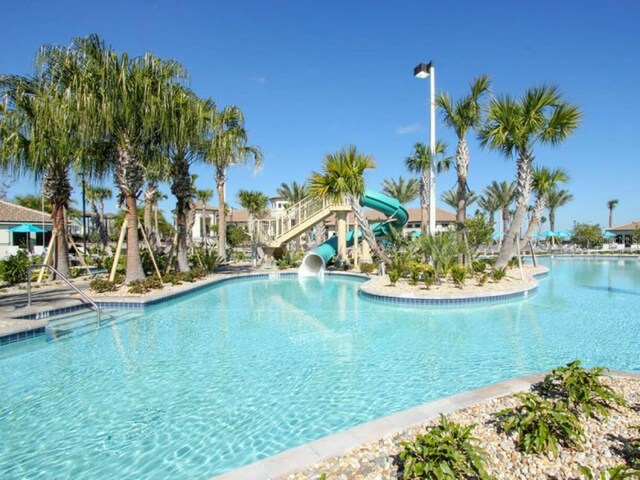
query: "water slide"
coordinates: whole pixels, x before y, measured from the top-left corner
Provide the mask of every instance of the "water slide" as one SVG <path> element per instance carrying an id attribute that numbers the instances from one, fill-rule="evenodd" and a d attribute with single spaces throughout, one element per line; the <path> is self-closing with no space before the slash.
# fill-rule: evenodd
<path id="1" fill-rule="evenodd" d="M 373 232 L 376 237 L 381 237 L 388 236 L 392 226 L 396 229 L 402 229 L 407 222 L 409 217 L 406 209 L 395 199 L 384 194 L 372 191 L 367 189 L 360 199 L 360 206 L 381 212 L 387 217 L 387 221 L 376 223 L 371 225 Z M 316 247 L 313 252 L 307 253 L 298 272 L 302 276 L 315 276 L 322 272 L 330 260 L 337 252 L 337 246 L 338 240 L 337 235 Z M 354 241 L 354 231 L 348 231 L 346 239 L 347 247 L 353 246 Z M 361 231 L 357 236 L 361 238 Z"/>

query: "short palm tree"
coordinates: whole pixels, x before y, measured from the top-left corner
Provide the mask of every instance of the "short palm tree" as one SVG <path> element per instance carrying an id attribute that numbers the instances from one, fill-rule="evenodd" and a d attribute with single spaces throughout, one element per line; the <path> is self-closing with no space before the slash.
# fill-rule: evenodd
<path id="1" fill-rule="evenodd" d="M 459 202 L 459 196 L 457 191 L 452 189 L 453 190 L 448 190 L 441 193 L 441 197 L 442 201 L 453 209 L 457 209 Z M 467 207 L 478 201 L 479 197 L 471 190 L 466 190 L 464 197 L 464 202 Z"/>
<path id="2" fill-rule="evenodd" d="M 234 106 L 229 106 L 212 116 L 208 121 L 208 131 L 204 149 L 204 161 L 215 168 L 215 179 L 219 201 L 218 206 L 218 255 L 222 260 L 226 260 L 226 235 L 225 198 L 226 172 L 228 168 L 252 160 L 255 172 L 261 168 L 263 161 L 262 151 L 257 147 L 248 145 L 248 134 L 244 126 L 244 117 L 240 109 Z"/>
<path id="3" fill-rule="evenodd" d="M 401 175 L 397 180 L 392 178 L 383 180 L 382 185 L 382 192 L 398 200 L 402 204 L 407 204 L 417 199 L 420 193 L 420 183 L 418 179 L 414 178 L 405 179 Z"/>
<path id="4" fill-rule="evenodd" d="M 479 134 L 481 145 L 497 150 L 508 158 L 517 156 L 517 185 L 516 210 L 496 261 L 496 268 L 503 268 L 514 254 L 515 244 L 525 217 L 530 195 L 532 190 L 534 149 L 537 144 L 559 145 L 578 127 L 581 116 L 579 108 L 563 99 L 557 87 L 552 85 L 528 89 L 520 100 L 507 96 L 493 99 L 488 106 L 487 120 L 481 129 Z"/>
<path id="5" fill-rule="evenodd" d="M 372 230 L 360 204 L 360 200 L 365 190 L 364 171 L 375 167 L 375 160 L 371 156 L 359 152 L 355 146 L 348 146 L 333 154 L 327 154 L 323 160 L 323 173 L 312 172 L 309 184 L 310 195 L 339 201 L 347 197 L 363 235 L 372 250 L 385 264 L 390 265 L 390 259 L 378 244 Z"/>
<path id="6" fill-rule="evenodd" d="M 435 147 L 435 155 L 432 160 L 431 148 L 421 142 L 415 143 L 413 154 L 405 159 L 405 166 L 411 173 L 420 174 L 420 197 L 421 219 L 421 230 L 423 234 L 427 232 L 429 221 L 428 209 L 435 206 L 429 206 L 430 191 L 429 176 L 432 161 L 436 162 L 436 170 L 439 172 L 449 170 L 453 158 L 445 156 L 447 146 L 445 142 L 438 140 Z"/>
<path id="7" fill-rule="evenodd" d="M 301 201 L 308 196 L 308 189 L 306 183 L 299 183 L 294 181 L 290 183 L 282 182 L 280 186 L 276 189 L 276 193 L 283 198 L 288 202 L 290 206 L 295 204 Z"/>
<path id="8" fill-rule="evenodd" d="M 266 213 L 269 198 L 261 192 L 250 190 L 239 190 L 237 196 L 241 206 L 248 211 L 248 230 L 250 235 L 252 247 L 252 259 L 255 265 L 257 258 L 257 238 L 255 226 L 255 218 L 263 217 Z"/>
<path id="9" fill-rule="evenodd" d="M 612 199 L 608 201 L 607 202 L 607 207 L 609 211 L 609 227 L 610 229 L 613 225 L 613 211 L 617 206 L 620 200 L 616 199 Z"/>
<path id="10" fill-rule="evenodd" d="M 487 193 L 486 189 L 484 194 L 478 198 L 478 203 L 479 207 L 487 213 L 488 218 L 489 222 L 492 227 L 495 223 L 495 213 L 501 209 L 501 205 L 497 197 Z"/>
<path id="11" fill-rule="evenodd" d="M 501 211 L 503 235 L 506 233 L 509 224 L 511 212 L 510 211 L 511 205 L 515 198 L 516 187 L 514 182 L 509 183 L 505 181 L 500 182 L 494 181 L 485 189 L 485 196 L 492 197 L 498 206 L 498 209 Z"/>
<path id="12" fill-rule="evenodd" d="M 525 234 L 520 245 L 526 245 L 529 241 L 535 230 L 544 210 L 546 209 L 548 201 L 548 196 L 550 192 L 557 189 L 560 182 L 567 182 L 569 178 L 566 172 L 562 169 L 550 169 L 546 167 L 539 167 L 534 169 L 532 187 L 536 198 L 531 218 Z"/>
<path id="13" fill-rule="evenodd" d="M 457 201 L 455 207 L 457 228 L 458 232 L 464 232 L 465 226 L 467 201 L 469 188 L 467 182 L 470 160 L 470 156 L 466 138 L 467 130 L 480 127 L 482 108 L 480 102 L 482 96 L 489 91 L 491 81 L 487 75 L 481 75 L 472 81 L 470 88 L 470 94 L 454 102 L 450 98 L 447 93 L 439 94 L 436 101 L 437 105 L 444 111 L 444 123 L 455 131 L 458 141 L 456 149 L 455 159 L 457 178 Z"/>
<path id="14" fill-rule="evenodd" d="M 104 201 L 113 197 L 110 189 L 102 187 L 86 187 L 86 196 L 91 205 L 96 229 L 98 233 L 99 240 L 104 250 L 108 249 L 108 241 L 109 241 L 106 221 L 104 209 Z"/>
<path id="15" fill-rule="evenodd" d="M 547 201 L 548 216 L 550 229 L 551 231 L 555 231 L 555 218 L 557 209 L 565 205 L 573 199 L 573 195 L 566 190 L 553 189 L 548 192 Z"/>

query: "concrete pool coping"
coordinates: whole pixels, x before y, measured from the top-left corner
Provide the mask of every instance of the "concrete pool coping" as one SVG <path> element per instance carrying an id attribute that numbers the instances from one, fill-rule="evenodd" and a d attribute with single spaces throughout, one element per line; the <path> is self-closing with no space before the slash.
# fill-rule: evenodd
<path id="1" fill-rule="evenodd" d="M 436 418 L 441 414 L 447 414 L 495 399 L 530 389 L 532 385 L 542 380 L 548 371 L 514 378 L 440 399 L 402 411 L 323 437 L 244 466 L 229 471 L 211 478 L 211 480 L 282 480 L 293 474 L 334 457 L 339 457 L 366 443 L 392 436 L 422 425 Z M 606 375 L 613 377 L 628 378 L 640 380 L 640 372 L 609 370 Z"/>

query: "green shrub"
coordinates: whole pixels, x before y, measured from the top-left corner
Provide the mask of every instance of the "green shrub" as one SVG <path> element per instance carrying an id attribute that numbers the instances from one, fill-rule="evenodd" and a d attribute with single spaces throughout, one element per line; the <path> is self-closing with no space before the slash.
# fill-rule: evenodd
<path id="1" fill-rule="evenodd" d="M 401 275 L 400 271 L 397 269 L 391 269 L 388 271 L 388 275 L 391 285 L 395 286 Z"/>
<path id="2" fill-rule="evenodd" d="M 422 274 L 423 269 L 423 265 L 421 263 L 417 262 L 412 262 L 409 266 L 410 278 L 410 282 L 408 282 L 412 285 L 417 285 L 419 281 Z"/>
<path id="3" fill-rule="evenodd" d="M 492 278 L 496 283 L 500 281 L 505 277 L 507 272 L 506 268 L 494 268 L 491 274 Z"/>
<path id="4" fill-rule="evenodd" d="M 116 269 L 116 272 L 124 275 L 126 272 L 126 255 L 120 255 L 118 261 L 118 265 Z M 103 261 L 104 267 L 106 270 L 110 272 L 113 265 L 113 261 L 114 257 L 110 256 L 111 257 L 105 257 Z"/>
<path id="5" fill-rule="evenodd" d="M 480 260 L 474 260 L 472 263 L 472 268 L 473 272 L 477 274 L 481 274 L 485 272 L 487 265 L 488 264 L 484 261 Z"/>
<path id="6" fill-rule="evenodd" d="M 138 294 L 143 294 L 148 292 L 148 290 L 145 285 L 145 281 L 143 280 L 133 280 L 135 281 L 131 281 L 128 285 L 128 291 L 129 293 Z"/>
<path id="7" fill-rule="evenodd" d="M 10 285 L 14 285 L 22 282 L 26 282 L 26 279 L 28 268 L 32 263 L 29 257 L 25 251 L 20 249 L 15 255 L 12 255 L 0 262 L 0 278 Z"/>
<path id="8" fill-rule="evenodd" d="M 629 465 L 636 469 L 640 469 L 640 436 L 630 439 L 625 446 L 625 456 Z M 633 429 L 640 431 L 640 426 L 637 426 Z"/>
<path id="9" fill-rule="evenodd" d="M 105 278 L 96 277 L 89 284 L 90 290 L 100 293 L 109 292 L 117 290 L 118 286 L 115 282 L 112 282 Z"/>
<path id="10" fill-rule="evenodd" d="M 480 286 L 484 286 L 487 282 L 489 277 L 487 273 L 480 275 L 477 279 L 478 285 Z"/>
<path id="11" fill-rule="evenodd" d="M 495 264 L 497 260 L 497 258 L 496 257 L 492 257 L 490 258 L 486 258 L 480 259 L 488 266 L 489 266 L 493 267 Z"/>
<path id="12" fill-rule="evenodd" d="M 600 379 L 605 371 L 604 367 L 596 367 L 589 370 L 582 368 L 580 360 L 574 360 L 565 366 L 554 369 L 545 378 L 541 384 L 536 387 L 543 395 L 560 398 L 567 402 L 569 407 L 581 410 L 588 416 L 593 417 L 600 415 L 606 417 L 614 405 L 627 406 L 626 401 L 609 386 L 602 383 Z"/>
<path id="13" fill-rule="evenodd" d="M 462 265 L 458 264 L 454 264 L 451 269 L 451 274 L 454 284 L 460 288 L 462 288 L 464 284 L 467 273 L 467 269 Z"/>
<path id="14" fill-rule="evenodd" d="M 171 272 L 163 275 L 162 279 L 165 284 L 170 283 L 174 285 L 181 285 L 182 281 L 180 276 L 178 272 Z"/>
<path id="15" fill-rule="evenodd" d="M 517 257 L 513 257 L 508 261 L 507 266 L 509 268 L 514 268 L 519 266 L 518 258 Z"/>
<path id="16" fill-rule="evenodd" d="M 427 289 L 428 289 L 434 284 L 435 280 L 435 270 L 433 266 L 426 264 L 424 264 L 422 268 L 423 280 L 424 283 Z"/>
<path id="17" fill-rule="evenodd" d="M 496 414 L 501 421 L 506 433 L 515 432 L 518 436 L 518 448 L 525 453 L 542 453 L 551 452 L 557 456 L 559 444 L 568 447 L 578 446 L 584 439 L 584 431 L 576 414 L 567 407 L 566 403 L 562 401 L 555 402 L 530 392 L 515 395 L 522 404 L 518 407 L 502 410 Z"/>
<path id="18" fill-rule="evenodd" d="M 638 478 L 640 472 L 629 469 L 626 465 L 618 465 L 618 466 L 606 469 L 599 474 L 592 471 L 589 467 L 583 466 L 578 467 L 580 471 L 586 478 L 586 480 L 621 480 L 629 478 Z"/>
<path id="19" fill-rule="evenodd" d="M 144 282 L 144 287 L 148 290 L 158 289 L 162 289 L 163 288 L 163 284 L 160 280 L 156 275 L 152 275 L 154 276 L 147 277 Z"/>
<path id="20" fill-rule="evenodd" d="M 280 259 L 275 262 L 280 270 L 286 269 L 295 268 L 299 267 L 304 257 L 304 253 L 293 251 L 285 251 Z"/>
<path id="21" fill-rule="evenodd" d="M 377 270 L 377 266 L 375 263 L 371 262 L 366 262 L 368 263 L 361 263 L 359 266 L 361 273 L 370 274 Z"/>
<path id="22" fill-rule="evenodd" d="M 399 456 L 403 463 L 403 479 L 425 479 L 434 480 L 474 478 L 479 479 L 490 479 L 485 469 L 484 463 L 485 451 L 478 445 L 479 440 L 472 435 L 475 425 L 463 426 L 449 421 L 441 414 L 439 424 L 428 429 L 424 435 L 417 436 L 413 442 L 402 442 L 403 449 Z"/>

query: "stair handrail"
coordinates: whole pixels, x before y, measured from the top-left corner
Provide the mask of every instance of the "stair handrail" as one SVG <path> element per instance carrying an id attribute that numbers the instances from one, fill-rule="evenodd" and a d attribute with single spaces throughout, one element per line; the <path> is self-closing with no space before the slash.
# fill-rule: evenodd
<path id="1" fill-rule="evenodd" d="M 101 310 L 95 301 L 94 301 L 77 287 L 65 276 L 52 266 L 47 264 L 32 264 L 27 269 L 27 290 L 28 300 L 27 307 L 31 307 L 32 303 L 31 278 L 31 271 L 35 268 L 47 268 L 52 271 L 69 286 L 74 290 L 86 301 L 90 304 L 97 313 L 98 317 L 98 324 L 100 324 L 101 316 Z"/>

